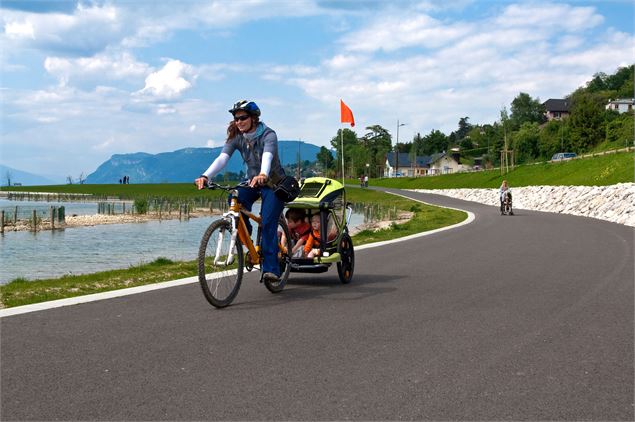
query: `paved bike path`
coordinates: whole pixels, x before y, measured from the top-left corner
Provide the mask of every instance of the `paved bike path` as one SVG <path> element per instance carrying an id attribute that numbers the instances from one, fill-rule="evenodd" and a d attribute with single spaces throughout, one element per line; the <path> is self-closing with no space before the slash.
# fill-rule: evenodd
<path id="1" fill-rule="evenodd" d="M 410 197 L 469 210 L 476 215 L 474 223 L 456 229 L 379 248 L 357 250 L 354 282 L 341 286 L 335 268 L 324 274 L 293 274 L 286 291 L 273 296 L 251 276 L 246 278 L 234 305 L 221 311 L 210 307 L 195 284 L 0 319 L 0 420 L 75 420 L 350 419 L 429 419 L 633 420 L 633 228 L 591 219 L 519 210 L 514 217 L 501 217 L 495 208 L 428 194 L 404 193 Z"/>

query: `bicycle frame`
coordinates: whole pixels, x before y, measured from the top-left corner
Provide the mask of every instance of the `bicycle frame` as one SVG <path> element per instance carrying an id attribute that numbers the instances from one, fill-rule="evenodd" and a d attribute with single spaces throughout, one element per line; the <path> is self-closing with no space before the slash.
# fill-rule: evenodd
<path id="1" fill-rule="evenodd" d="M 260 263 L 260 248 L 255 246 L 248 232 L 246 224 L 243 215 L 257 223 L 260 226 L 262 218 L 244 209 L 238 201 L 238 193 L 236 189 L 230 191 L 231 197 L 229 211 L 223 214 L 223 218 L 229 220 L 232 225 L 232 237 L 230 240 L 230 251 L 232 251 L 235 247 L 237 235 L 243 245 L 247 247 L 249 253 L 247 255 L 250 264 L 255 265 Z M 214 261 L 216 265 L 221 263 L 220 254 L 221 242 L 219 242 Z M 227 257 L 226 265 L 230 265 L 234 258 L 231 252 Z"/>

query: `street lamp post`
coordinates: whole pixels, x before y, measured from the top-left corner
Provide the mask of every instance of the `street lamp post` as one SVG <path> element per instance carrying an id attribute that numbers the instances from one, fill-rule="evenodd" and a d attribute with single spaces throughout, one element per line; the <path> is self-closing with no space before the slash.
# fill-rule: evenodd
<path id="1" fill-rule="evenodd" d="M 396 162 L 395 169 L 395 177 L 397 176 L 399 165 L 399 151 L 398 147 L 399 141 L 399 127 L 407 125 L 404 123 L 400 123 L 398 119 L 397 124 L 396 140 L 395 151 L 395 164 Z"/>
<path id="2" fill-rule="evenodd" d="M 298 140 L 298 144 L 297 161 L 297 179 L 300 180 L 301 178 L 301 140 Z"/>

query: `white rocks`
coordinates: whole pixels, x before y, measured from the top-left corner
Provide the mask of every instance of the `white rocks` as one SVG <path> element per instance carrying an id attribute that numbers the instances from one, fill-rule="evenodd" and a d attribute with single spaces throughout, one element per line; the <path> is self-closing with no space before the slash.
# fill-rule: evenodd
<path id="1" fill-rule="evenodd" d="M 635 227 L 635 183 L 621 183 L 616 185 L 604 186 L 536 186 L 512 188 L 513 208 L 577 215 L 601 219 Z M 456 198 L 495 206 L 499 206 L 498 189 L 442 189 L 438 190 L 415 190 L 413 191 L 445 195 Z"/>

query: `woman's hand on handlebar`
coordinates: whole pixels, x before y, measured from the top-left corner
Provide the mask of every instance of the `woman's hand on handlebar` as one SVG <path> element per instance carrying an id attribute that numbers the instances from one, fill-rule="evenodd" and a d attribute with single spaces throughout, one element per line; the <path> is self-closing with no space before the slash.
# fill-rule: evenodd
<path id="1" fill-rule="evenodd" d="M 196 185 L 198 190 L 200 190 L 208 186 L 208 178 L 206 177 L 200 177 L 194 180 L 195 184 Z"/>
<path id="2" fill-rule="evenodd" d="M 263 185 L 267 182 L 268 178 L 267 174 L 262 173 L 253 177 L 251 180 L 249 184 L 250 187 L 262 186 Z"/>

